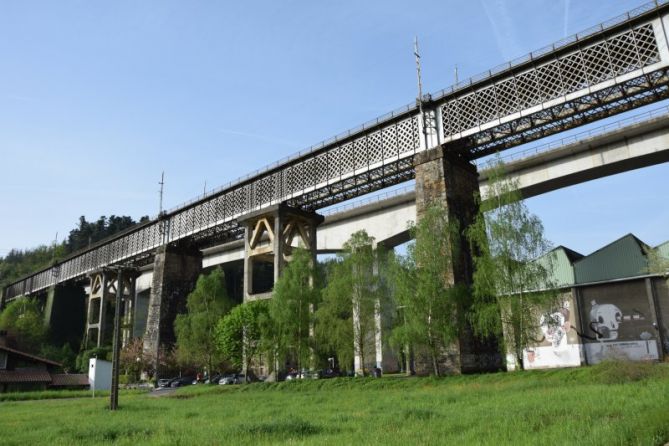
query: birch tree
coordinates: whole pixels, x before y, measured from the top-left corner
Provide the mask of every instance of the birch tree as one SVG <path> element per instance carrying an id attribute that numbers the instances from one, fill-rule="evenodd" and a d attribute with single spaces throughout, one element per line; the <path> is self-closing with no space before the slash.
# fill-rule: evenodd
<path id="1" fill-rule="evenodd" d="M 473 300 L 469 318 L 476 333 L 485 337 L 492 335 L 502 338 L 506 352 L 512 355 L 518 367 L 524 369 L 523 350 L 536 341 L 535 336 L 539 329 L 539 321 L 542 314 L 557 303 L 557 293 L 550 282 L 551 264 L 535 261 L 552 247 L 544 236 L 544 228 L 539 218 L 531 213 L 522 200 L 517 183 L 505 177 L 502 164 L 498 162 L 493 169 L 488 181 L 488 192 L 480 207 L 480 211 L 474 223 L 468 230 L 468 236 L 474 251 Z"/>

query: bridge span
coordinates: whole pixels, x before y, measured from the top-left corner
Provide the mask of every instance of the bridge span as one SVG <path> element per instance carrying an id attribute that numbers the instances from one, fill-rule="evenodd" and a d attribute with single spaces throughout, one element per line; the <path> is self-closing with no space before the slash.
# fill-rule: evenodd
<path id="1" fill-rule="evenodd" d="M 659 109 L 623 120 L 580 134 L 521 152 L 500 160 L 504 162 L 504 168 L 511 180 L 517 181 L 523 197 L 527 198 L 603 177 L 669 161 L 669 107 Z M 390 249 L 409 240 L 407 222 L 416 220 L 416 207 L 414 186 L 406 186 L 386 196 L 375 197 L 371 200 L 334 207 L 327 212 L 317 231 L 317 253 L 333 253 L 341 251 L 344 243 L 353 232 L 364 229 L 379 242 Z M 239 240 L 204 250 L 203 266 L 208 267 L 244 259 L 244 244 Z M 482 195 L 486 195 L 489 176 L 489 162 L 480 165 L 479 182 Z"/>
<path id="2" fill-rule="evenodd" d="M 208 249 L 234 241 L 230 246 L 243 246 L 245 300 L 263 297 L 254 287 L 254 271 L 260 267 L 272 272 L 275 282 L 288 260 L 291 247 L 299 242 L 315 256 L 317 252 L 341 249 L 341 234 L 355 226 L 359 215 L 370 221 L 375 215 L 355 210 L 323 219 L 315 211 L 407 181 L 415 179 L 414 212 L 410 204 L 393 206 L 397 213 L 378 217 L 399 226 L 405 215 L 419 216 L 432 204 L 441 203 L 450 217 L 466 228 L 475 216 L 479 179 L 475 161 L 494 153 L 668 98 L 669 94 L 669 0 L 657 0 L 611 20 L 419 100 L 218 189 L 202 197 L 73 254 L 50 267 L 25 277 L 3 289 L 3 301 L 48 290 L 51 296 L 60 285 L 83 279 L 90 280 L 86 337 L 99 345 L 104 342 L 105 310 L 109 298 L 119 287 L 124 291 L 125 315 L 130 316 L 137 269 L 152 264 L 151 295 L 144 341 L 146 349 L 157 353 L 159 344 L 173 341 L 172 321 L 202 268 L 202 251 L 218 255 Z M 666 149 L 650 150 L 665 144 L 664 117 L 628 130 L 625 139 L 612 133 L 608 142 L 601 136 L 516 161 L 511 168 L 526 195 L 534 195 L 596 177 L 666 160 Z M 470 253 L 463 252 L 453 259 L 453 281 L 469 284 L 472 269 Z M 464 369 L 476 353 L 468 350 L 468 341 L 462 339 L 456 367 Z M 117 286 L 109 267 L 126 271 L 125 280 Z M 394 244 L 407 237 L 400 233 L 376 238 Z"/>

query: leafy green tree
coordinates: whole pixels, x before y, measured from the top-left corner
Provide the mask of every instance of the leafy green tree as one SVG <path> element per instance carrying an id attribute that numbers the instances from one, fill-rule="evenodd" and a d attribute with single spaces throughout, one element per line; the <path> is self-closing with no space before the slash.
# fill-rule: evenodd
<path id="1" fill-rule="evenodd" d="M 550 244 L 544 237 L 543 225 L 538 217 L 530 213 L 521 198 L 517 183 L 504 177 L 502 164 L 498 163 L 489 179 L 487 197 L 481 204 L 479 215 L 468 231 L 468 236 L 473 246 L 474 258 L 473 304 L 471 308 L 470 319 L 475 332 L 484 337 L 492 335 L 503 338 L 506 351 L 514 356 L 516 366 L 523 370 L 523 350 L 536 341 L 535 336 L 539 329 L 539 321 L 542 314 L 557 303 L 557 293 L 550 282 L 552 264 L 534 261 L 550 249 Z"/>
<path id="2" fill-rule="evenodd" d="M 213 369 L 213 365 L 217 361 L 218 355 L 214 331 L 218 322 L 234 305 L 233 301 L 229 298 L 226 290 L 224 273 L 221 268 L 216 268 L 210 273 L 199 277 L 194 290 L 189 295 L 187 299 L 187 313 L 177 315 L 174 325 L 177 342 L 177 352 L 179 360 L 185 363 L 191 363 L 202 367 L 206 367 L 210 374 Z"/>
<path id="3" fill-rule="evenodd" d="M 41 348 L 40 355 L 45 358 L 61 363 L 64 371 L 68 373 L 77 370 L 76 363 L 77 354 L 74 352 L 69 343 L 64 343 L 61 348 L 50 344 L 43 344 Z"/>
<path id="4" fill-rule="evenodd" d="M 277 352 L 280 357 L 288 355 L 296 359 L 298 370 L 300 370 L 308 363 L 310 368 L 314 365 L 310 364 L 312 356 L 310 341 L 314 318 L 313 311 L 319 297 L 319 291 L 315 285 L 316 268 L 309 252 L 303 249 L 294 249 L 291 260 L 287 265 L 278 281 L 274 285 L 273 296 L 269 305 L 269 316 L 274 326 L 272 331 L 277 345 Z"/>
<path id="5" fill-rule="evenodd" d="M 413 255 L 409 255 L 403 256 L 392 253 L 387 264 L 387 282 L 392 303 L 396 311 L 389 340 L 391 345 L 403 354 L 405 371 L 409 376 L 412 372 L 411 359 L 412 344 L 414 340 L 412 333 L 413 329 L 409 325 L 410 317 L 407 312 L 412 304 L 416 291 L 416 268 Z M 410 244 L 408 254 L 414 252 Z"/>
<path id="6" fill-rule="evenodd" d="M 368 353 L 369 339 L 376 329 L 375 315 L 379 310 L 382 300 L 385 296 L 381 289 L 381 283 L 378 271 L 379 254 L 374 245 L 374 238 L 369 236 L 365 231 L 358 231 L 351 236 L 344 246 L 344 252 L 339 257 L 339 261 L 334 264 L 323 293 L 323 300 L 317 312 L 317 337 L 324 346 L 336 352 L 340 364 L 350 364 L 357 354 L 360 359 L 361 370 L 355 371 L 364 373 L 364 367 Z"/>
<path id="7" fill-rule="evenodd" d="M 650 274 L 655 274 L 667 277 L 669 274 L 669 258 L 664 257 L 657 249 L 649 248 L 645 248 L 644 251 L 648 262 L 647 271 Z"/>
<path id="8" fill-rule="evenodd" d="M 458 255 L 459 246 L 453 246 L 459 238 L 458 228 L 448 221 L 447 213 L 442 206 L 435 205 L 428 208 L 418 223 L 410 228 L 415 238 L 415 242 L 409 245 L 406 259 L 395 257 L 390 267 L 393 272 L 389 276 L 395 296 L 402 313 L 402 319 L 397 326 L 394 338 L 427 353 L 431 364 L 433 375 L 440 376 L 442 372 L 439 365 L 441 356 L 457 341 L 458 335 L 463 326 L 463 303 L 467 293 L 466 286 L 453 284 L 452 257 Z"/>
<path id="9" fill-rule="evenodd" d="M 217 323 L 215 334 L 217 346 L 224 359 L 237 368 L 241 368 L 248 375 L 249 366 L 263 349 L 262 336 L 263 322 L 268 316 L 268 301 L 262 300 L 244 303 L 235 307 Z"/>
<path id="10" fill-rule="evenodd" d="M 43 315 L 39 303 L 36 299 L 28 298 L 21 298 L 13 301 L 7 305 L 0 315 L 0 329 L 7 331 L 8 335 L 14 338 L 18 348 L 27 352 L 38 353 L 41 345 L 45 341 L 47 334 L 47 329 L 44 324 Z"/>
<path id="11" fill-rule="evenodd" d="M 86 350 L 80 351 L 76 358 L 76 369 L 81 373 L 88 373 L 89 363 L 90 358 L 97 358 L 101 360 L 112 361 L 112 354 L 111 347 L 105 346 L 103 347 L 94 347 L 90 349 Z"/>

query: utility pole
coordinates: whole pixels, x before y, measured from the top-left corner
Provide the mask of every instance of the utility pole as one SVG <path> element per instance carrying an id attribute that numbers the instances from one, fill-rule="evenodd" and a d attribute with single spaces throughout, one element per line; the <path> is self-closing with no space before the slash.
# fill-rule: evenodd
<path id="1" fill-rule="evenodd" d="M 427 124 L 423 106 L 422 80 L 421 71 L 421 59 L 418 46 L 418 39 L 415 35 L 414 42 L 414 54 L 415 58 L 416 66 L 418 89 L 418 96 L 417 101 L 419 108 L 419 112 L 421 117 L 422 125 L 422 130 L 424 138 L 425 146 L 426 151 L 429 147 L 427 128 Z"/>
<path id="2" fill-rule="evenodd" d="M 453 84 L 457 85 L 459 81 L 458 73 L 458 69 L 457 65 L 455 65 L 454 70 L 454 77 L 455 83 Z"/>
<path id="3" fill-rule="evenodd" d="M 117 277 L 115 307 L 113 345 L 112 370 L 112 379 L 110 399 L 110 410 L 114 411 L 118 408 L 119 376 L 119 371 L 120 351 L 121 347 L 120 342 L 121 320 L 121 309 L 123 289 L 123 271 L 121 267 L 118 267 L 117 272 Z"/>

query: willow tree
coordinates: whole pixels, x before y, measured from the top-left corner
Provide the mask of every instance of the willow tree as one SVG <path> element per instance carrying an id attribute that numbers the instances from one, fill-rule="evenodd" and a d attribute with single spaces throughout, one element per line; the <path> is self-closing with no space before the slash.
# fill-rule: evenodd
<path id="1" fill-rule="evenodd" d="M 228 296 L 225 285 L 225 278 L 223 270 L 219 267 L 207 275 L 202 275 L 198 278 L 195 289 L 187 296 L 187 312 L 176 316 L 174 324 L 177 348 L 177 357 L 181 362 L 194 364 L 201 367 L 207 367 L 208 373 L 212 373 L 214 363 L 218 362 L 219 356 L 215 336 L 215 328 L 221 317 L 230 311 L 234 303 Z"/>
<path id="2" fill-rule="evenodd" d="M 269 306 L 269 315 L 273 325 L 272 334 L 275 338 L 279 357 L 291 356 L 295 359 L 299 371 L 307 364 L 311 367 L 312 350 L 310 345 L 311 329 L 314 320 L 313 309 L 319 298 L 319 291 L 314 284 L 316 271 L 314 262 L 309 252 L 303 249 L 293 249 L 292 258 L 275 284 L 272 299 Z"/>
<path id="3" fill-rule="evenodd" d="M 506 353 L 512 355 L 518 367 L 524 369 L 523 350 L 537 341 L 535 337 L 539 329 L 541 316 L 557 303 L 557 291 L 553 289 L 551 282 L 551 263 L 535 261 L 552 247 L 544 236 L 544 228 L 539 218 L 531 213 L 523 201 L 516 182 L 505 176 L 503 163 L 497 161 L 488 180 L 488 189 L 474 223 L 468 230 L 468 237 L 473 246 L 474 257 L 473 293 L 470 320 L 476 333 L 485 337 L 492 335 L 502 338 Z"/>

